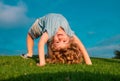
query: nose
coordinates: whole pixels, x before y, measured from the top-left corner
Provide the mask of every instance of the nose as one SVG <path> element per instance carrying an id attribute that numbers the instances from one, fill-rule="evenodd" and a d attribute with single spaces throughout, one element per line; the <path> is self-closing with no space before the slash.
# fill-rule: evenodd
<path id="1" fill-rule="evenodd" d="M 64 41 L 65 39 L 63 37 L 59 37 L 58 41 L 59 40 L 60 41 Z"/>

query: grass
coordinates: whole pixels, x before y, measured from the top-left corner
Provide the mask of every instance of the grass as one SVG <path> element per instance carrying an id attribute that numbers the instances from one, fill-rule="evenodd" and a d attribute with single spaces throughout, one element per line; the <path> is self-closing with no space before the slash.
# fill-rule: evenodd
<path id="1" fill-rule="evenodd" d="M 91 66 L 89 66 L 85 64 L 75 64 L 71 65 L 65 64 L 48 64 L 44 67 L 40 67 L 36 66 L 36 62 L 38 62 L 38 60 L 35 56 L 33 59 L 24 59 L 19 56 L 0 56 L 0 81 L 120 81 L 120 60 L 116 59 L 97 58 L 91 58 L 93 65 Z"/>

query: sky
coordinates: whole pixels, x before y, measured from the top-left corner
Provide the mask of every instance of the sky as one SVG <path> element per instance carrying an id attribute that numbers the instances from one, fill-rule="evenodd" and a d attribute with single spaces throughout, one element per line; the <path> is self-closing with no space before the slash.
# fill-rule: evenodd
<path id="1" fill-rule="evenodd" d="M 120 4 L 120 0 L 11 0 L 0 0 L 0 55 L 19 55 L 23 53 L 27 52 L 26 45 L 26 37 L 28 30 L 37 18 L 41 17 L 49 13 L 59 13 L 66 17 L 72 29 L 82 42 L 86 48 L 90 56 L 93 57 L 112 58 L 114 55 L 114 51 L 120 49 Z M 35 42 L 34 50 L 34 54 L 37 54 L 37 44 L 39 40 L 38 38 Z"/>

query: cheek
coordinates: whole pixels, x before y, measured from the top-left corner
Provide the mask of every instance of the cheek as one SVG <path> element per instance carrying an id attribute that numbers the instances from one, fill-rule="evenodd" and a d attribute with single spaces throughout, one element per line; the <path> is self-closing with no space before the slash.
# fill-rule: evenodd
<path id="1" fill-rule="evenodd" d="M 54 38 L 54 42 L 58 41 L 58 37 L 56 35 Z"/>
<path id="2" fill-rule="evenodd" d="M 63 37 L 66 38 L 64 39 L 69 40 L 69 37 L 67 35 Z"/>

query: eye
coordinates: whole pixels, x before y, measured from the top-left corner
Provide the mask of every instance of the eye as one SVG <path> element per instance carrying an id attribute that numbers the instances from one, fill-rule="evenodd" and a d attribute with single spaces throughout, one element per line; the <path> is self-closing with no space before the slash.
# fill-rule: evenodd
<path id="1" fill-rule="evenodd" d="M 62 41 L 65 42 L 67 41 Z"/>

